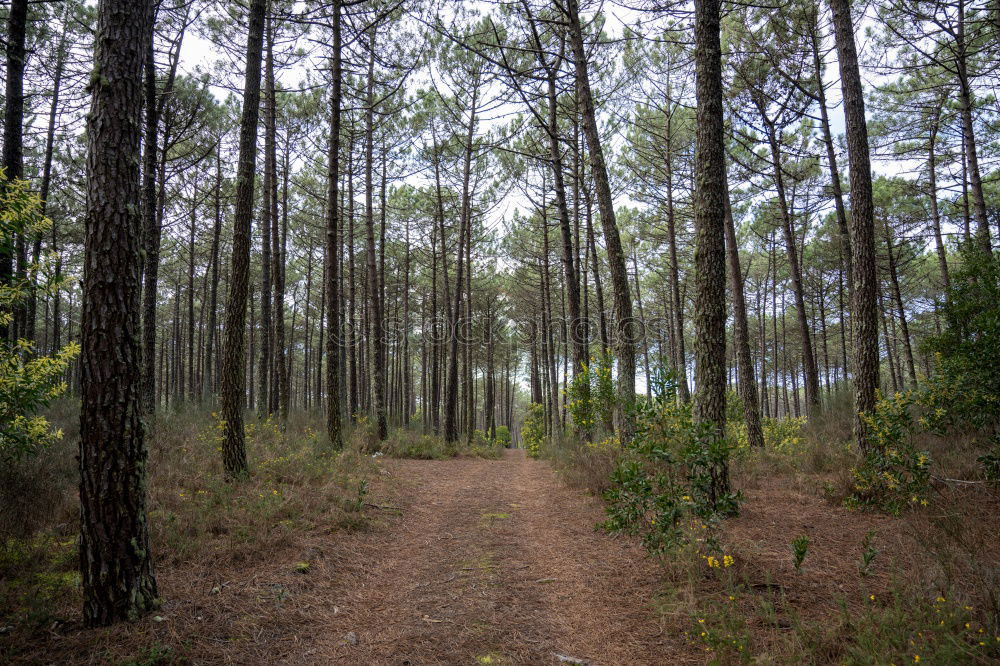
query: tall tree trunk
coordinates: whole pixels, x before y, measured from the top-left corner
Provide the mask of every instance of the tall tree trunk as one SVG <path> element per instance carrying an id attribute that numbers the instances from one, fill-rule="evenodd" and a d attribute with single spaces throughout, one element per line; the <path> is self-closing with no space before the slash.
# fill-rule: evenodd
<path id="1" fill-rule="evenodd" d="M 92 86 L 92 99 L 88 122 L 87 201 L 84 256 L 83 309 L 81 324 L 81 410 L 79 455 L 81 516 L 80 561 L 84 602 L 84 622 L 91 627 L 137 618 L 155 607 L 157 600 L 146 511 L 147 456 L 139 393 L 142 370 L 139 328 L 142 215 L 134 203 L 140 200 L 140 156 L 143 55 L 153 21 L 151 3 L 134 0 L 104 0 L 99 7 L 95 46 L 95 70 L 101 74 Z"/>
<path id="2" fill-rule="evenodd" d="M 744 415 L 748 430 L 748 442 L 751 447 L 764 447 L 764 437 L 760 419 L 757 385 L 751 353 L 743 276 L 740 264 L 739 252 L 727 182 L 724 182 L 725 194 L 725 227 L 726 249 L 728 257 L 734 316 L 734 343 L 739 381 L 738 386 L 740 396 L 743 402 Z"/>
<path id="3" fill-rule="evenodd" d="M 221 155 L 221 140 L 216 147 L 216 178 L 213 201 L 213 228 L 212 243 L 210 252 L 212 265 L 209 289 L 209 318 L 207 336 L 205 364 L 206 380 L 203 384 L 203 396 L 215 392 L 217 379 L 215 368 L 215 353 L 216 339 L 219 269 L 220 242 L 222 221 L 221 196 L 222 178 Z"/>
<path id="4" fill-rule="evenodd" d="M 695 257 L 695 379 L 694 416 L 698 422 L 709 424 L 721 437 L 725 422 L 726 386 L 725 299 L 725 212 L 727 195 L 724 138 L 720 27 L 720 0 L 695 0 L 695 64 L 697 111 L 696 147 L 694 171 L 695 186 L 693 202 L 696 240 Z M 709 500 L 714 508 L 729 494 L 728 465 L 724 462 L 709 469 L 712 480 Z"/>
<path id="5" fill-rule="evenodd" d="M 266 0 L 251 0 L 242 114 L 240 129 L 240 145 L 236 179 L 236 207 L 234 219 L 234 235 L 229 290 L 227 301 L 221 396 L 222 416 L 224 422 L 223 461 L 227 478 L 243 477 L 248 472 L 244 433 L 244 410 L 246 390 L 246 355 L 245 342 L 247 297 L 249 278 L 250 247 L 257 134 L 260 106 L 260 82 Z"/>
<path id="6" fill-rule="evenodd" d="M 991 240 L 974 128 L 972 112 L 973 99 L 972 86 L 968 70 L 968 57 L 965 30 L 965 0 L 958 0 L 958 24 L 955 34 L 957 54 L 955 63 L 959 86 L 959 107 L 963 128 L 964 145 L 968 163 L 967 167 L 977 225 L 976 242 L 982 251 L 988 255 L 992 254 Z"/>
<path id="7" fill-rule="evenodd" d="M 937 169 L 936 144 L 942 107 L 945 99 L 941 99 L 934 109 L 934 113 L 928 139 L 928 193 L 931 211 L 931 219 L 935 241 L 935 247 L 941 272 L 946 299 L 951 287 L 946 251 L 942 236 L 941 225 L 941 219 L 937 196 Z"/>
<path id="8" fill-rule="evenodd" d="M 10 180 L 23 178 L 23 126 L 24 104 L 23 83 L 26 55 L 25 48 L 28 0 L 11 0 L 7 21 L 6 54 L 6 77 L 2 163 L 6 178 Z M 0 238 L 0 286 L 8 285 L 12 281 L 14 269 L 15 238 L 6 237 Z M 15 307 L 15 319 L 10 332 L 6 323 L 0 321 L 0 341 L 17 336 L 19 324 Z"/>
<path id="9" fill-rule="evenodd" d="M 851 276 L 853 272 L 850 235 L 839 172 L 835 145 L 830 124 L 823 74 L 824 70 L 818 27 L 812 26 L 810 32 L 816 88 L 816 96 L 820 112 L 820 118 L 829 169 L 836 216 L 845 266 L 848 277 L 848 293 L 852 290 Z"/>
<path id="10" fill-rule="evenodd" d="M 568 33 L 575 66 L 577 94 L 580 101 L 581 119 L 588 146 L 592 175 L 594 179 L 611 276 L 615 306 L 615 321 L 616 325 L 615 346 L 618 368 L 618 399 L 615 411 L 616 428 L 623 442 L 632 438 L 633 424 L 626 414 L 635 397 L 635 328 L 632 316 L 632 302 L 628 282 L 626 262 L 617 225 L 611 188 L 597 124 L 596 111 L 589 80 L 588 67 L 579 12 L 579 0 L 568 0 L 565 4 L 568 22 Z"/>
<path id="11" fill-rule="evenodd" d="M 328 154 L 325 257 L 325 297 L 327 338 L 326 343 L 327 364 L 326 369 L 326 418 L 329 443 L 335 450 L 343 447 L 340 395 L 340 352 L 339 345 L 342 334 L 340 319 L 341 304 L 338 275 L 340 249 L 338 245 L 338 229 L 340 225 L 339 194 L 342 63 L 341 48 L 341 0 L 333 0 L 331 11 L 332 42 L 330 59 L 331 63 L 330 130 Z"/>
<path id="12" fill-rule="evenodd" d="M 388 434 L 386 409 L 385 364 L 385 348 L 386 336 L 375 240 L 373 164 L 374 124 L 375 101 L 374 92 L 374 71 L 376 40 L 376 29 L 372 27 L 369 34 L 368 46 L 369 52 L 365 115 L 365 205 L 367 277 L 371 335 L 368 352 L 372 387 L 372 415 L 379 441 L 384 441 Z"/>
<path id="13" fill-rule="evenodd" d="M 272 115 L 273 108 L 271 102 L 274 92 L 273 63 L 273 43 L 270 12 L 273 3 L 268 0 L 268 13 L 265 18 L 263 114 L 264 134 L 264 173 L 261 196 L 261 209 L 259 220 L 261 243 L 261 268 L 259 357 L 257 373 L 257 414 L 262 417 L 271 413 L 272 385 L 274 361 L 272 302 L 272 210 L 276 208 L 273 198 L 276 164 L 272 158 L 275 151 L 275 137 L 273 132 Z"/>
<path id="14" fill-rule="evenodd" d="M 877 285 L 874 232 L 874 215 L 869 148 L 863 93 L 854 38 L 854 29 L 849 0 L 829 0 L 833 18 L 841 79 L 850 167 L 851 230 L 854 274 L 853 279 L 852 309 L 855 391 L 855 437 L 860 450 L 868 452 L 870 441 L 862 415 L 871 412 L 875 406 L 875 393 L 878 386 L 878 319 L 876 293 Z"/>
<path id="15" fill-rule="evenodd" d="M 446 388 L 444 431 L 445 442 L 454 442 L 458 441 L 458 362 L 462 297 L 464 277 L 463 271 L 465 267 L 463 260 L 466 244 L 471 242 L 471 176 L 474 132 L 477 122 L 478 97 L 480 82 L 477 71 L 476 79 L 472 83 L 472 96 L 469 108 L 470 115 L 466 132 L 464 149 L 459 240 L 457 255 L 457 273 L 454 297 L 453 314 L 450 321 L 448 370 Z"/>
<path id="16" fill-rule="evenodd" d="M 768 119 L 766 102 L 757 97 L 756 104 L 765 126 L 772 157 L 773 176 L 779 204 L 783 231 L 788 258 L 802 349 L 802 353 L 805 376 L 805 398 L 809 411 L 813 410 L 819 404 L 818 375 L 812 341 L 812 337 L 806 311 L 803 278 L 795 236 L 793 218 L 785 188 L 781 152 L 777 131 L 772 121 Z"/>

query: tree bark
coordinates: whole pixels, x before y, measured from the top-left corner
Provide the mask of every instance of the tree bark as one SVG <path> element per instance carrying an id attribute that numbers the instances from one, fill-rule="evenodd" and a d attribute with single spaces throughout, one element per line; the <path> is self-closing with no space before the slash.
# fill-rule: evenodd
<path id="1" fill-rule="evenodd" d="M 135 0 L 104 0 L 99 7 L 95 46 L 95 72 L 88 126 L 87 191 L 81 331 L 81 411 L 79 455 L 81 516 L 80 561 L 84 602 L 84 622 L 91 627 L 134 619 L 156 607 L 157 589 L 153 571 L 146 511 L 147 455 L 139 392 L 142 372 L 139 327 L 142 215 L 137 203 L 140 199 L 140 140 L 143 56 L 153 21 L 151 3 Z"/>
<path id="2" fill-rule="evenodd" d="M 569 29 L 568 33 L 575 66 L 577 92 L 580 102 L 581 119 L 589 151 L 592 175 L 594 179 L 611 276 L 615 305 L 616 325 L 615 346 L 618 368 L 618 399 L 615 411 L 616 428 L 622 441 L 630 440 L 634 430 L 632 422 L 627 418 L 628 409 L 635 399 L 635 323 L 632 316 L 632 303 L 628 281 L 626 262 L 617 225 L 612 194 L 597 123 L 595 106 L 589 81 L 588 68 L 579 13 L 579 0 L 568 0 L 565 4 Z"/>
<path id="3" fill-rule="evenodd" d="M 243 477 L 248 471 L 243 424 L 246 388 L 246 354 L 245 341 L 252 214 L 257 133 L 260 107 L 260 86 L 264 20 L 267 0 L 252 0 L 250 8 L 243 106 L 240 129 L 240 145 L 236 181 L 236 207 L 234 221 L 233 251 L 227 302 L 221 397 L 224 424 L 223 461 L 227 478 Z"/>
<path id="4" fill-rule="evenodd" d="M 340 321 L 341 304 L 338 275 L 340 250 L 338 233 L 340 224 L 339 193 L 342 63 L 341 48 L 341 0 L 333 0 L 331 11 L 332 36 L 331 53 L 330 133 L 328 154 L 325 256 L 325 311 L 327 332 L 326 347 L 327 364 L 326 369 L 326 420 L 328 439 L 332 448 L 338 450 L 343 447 L 340 395 L 340 352 L 339 345 L 342 332 Z"/>
<path id="5" fill-rule="evenodd" d="M 695 256 L 695 381 L 694 414 L 696 421 L 710 425 L 721 438 L 725 424 L 726 387 L 725 296 L 725 212 L 727 203 L 720 32 L 720 0 L 695 0 L 695 64 L 697 108 L 694 188 Z M 723 462 L 711 467 L 710 503 L 714 506 L 729 493 L 728 465 Z"/>
<path id="6" fill-rule="evenodd" d="M 869 451 L 870 441 L 865 423 L 861 415 L 872 411 L 875 406 L 875 394 L 878 387 L 878 318 L 876 293 L 877 281 L 875 257 L 874 216 L 870 159 L 865 109 L 849 0 L 829 0 L 833 18 L 841 79 L 850 167 L 851 232 L 853 260 L 852 328 L 853 334 L 855 390 L 855 439 L 860 449 L 865 452 Z"/>

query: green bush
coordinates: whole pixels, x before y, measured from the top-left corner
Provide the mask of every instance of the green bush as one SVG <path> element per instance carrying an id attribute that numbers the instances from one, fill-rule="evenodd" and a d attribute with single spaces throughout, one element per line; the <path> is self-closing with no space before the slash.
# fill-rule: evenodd
<path id="1" fill-rule="evenodd" d="M 616 394 L 612 374 L 612 356 L 608 353 L 604 353 L 597 357 L 591 357 L 591 364 L 584 364 L 565 390 L 566 400 L 566 408 L 573 423 L 577 430 L 584 433 L 592 433 L 598 428 L 611 431 Z"/>
<path id="2" fill-rule="evenodd" d="M 512 440 L 509 428 L 505 425 L 496 426 L 494 440 L 499 446 L 506 448 L 510 448 Z"/>
<path id="3" fill-rule="evenodd" d="M 525 449 L 530 457 L 536 458 L 540 455 L 541 447 L 545 438 L 544 407 L 538 403 L 533 403 L 529 405 L 522 430 L 522 435 Z"/>
<path id="4" fill-rule="evenodd" d="M 861 415 L 868 430 L 871 445 L 860 464 L 852 470 L 853 490 L 847 501 L 848 506 L 870 508 L 898 515 L 907 506 L 927 504 L 926 495 L 929 483 L 931 459 L 928 452 L 916 450 L 911 436 L 912 422 L 910 411 L 913 400 L 911 393 L 898 393 L 888 398 L 879 393 L 874 413 Z"/>
<path id="5" fill-rule="evenodd" d="M 693 422 L 690 404 L 679 404 L 676 398 L 676 384 L 669 378 L 654 379 L 652 399 L 636 404 L 636 437 L 626 444 L 612 475 L 612 486 L 606 493 L 608 520 L 601 525 L 610 531 L 641 535 L 646 550 L 654 554 L 664 553 L 687 543 L 686 523 L 696 521 L 700 523 L 739 513 L 740 494 L 730 489 L 728 479 L 728 461 L 733 444 L 710 425 Z"/>
<path id="6" fill-rule="evenodd" d="M 989 256 L 977 249 L 969 247 L 963 250 L 964 266 L 952 275 L 951 287 L 941 311 L 946 325 L 941 335 L 929 339 L 925 347 L 935 354 L 936 364 L 935 371 L 925 384 L 919 401 L 926 409 L 922 424 L 938 432 L 955 427 L 965 430 L 976 429 L 993 432 L 1000 423 L 1000 255 Z"/>
<path id="7" fill-rule="evenodd" d="M 12 344 L 3 339 L 0 343 L 0 459 L 5 463 L 31 455 L 62 438 L 62 431 L 53 428 L 43 416 L 37 415 L 38 410 L 49 405 L 53 399 L 64 393 L 66 386 L 62 379 L 69 364 L 80 350 L 74 342 L 51 356 L 36 356 L 31 341 L 18 340 Z M 0 169 L 0 238 L 5 242 L 19 233 L 30 237 L 43 233 L 50 223 L 40 215 L 40 198 L 30 190 L 27 181 L 8 181 Z M 40 278 L 41 266 L 30 266 L 27 279 L 8 285 L 0 285 L 0 324 L 9 325 L 13 319 L 13 308 L 24 300 L 32 291 L 47 290 L 57 286 L 55 280 Z"/>

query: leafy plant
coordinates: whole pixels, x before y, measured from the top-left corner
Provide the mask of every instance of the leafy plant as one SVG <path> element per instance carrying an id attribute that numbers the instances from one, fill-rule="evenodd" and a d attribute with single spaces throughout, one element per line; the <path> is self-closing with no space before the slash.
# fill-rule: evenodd
<path id="1" fill-rule="evenodd" d="M 859 572 L 862 577 L 867 577 L 870 573 L 871 566 L 874 560 L 879 553 L 872 543 L 875 535 L 875 530 L 869 530 L 866 535 L 862 543 L 863 550 L 859 567 Z"/>
<path id="2" fill-rule="evenodd" d="M 869 432 L 871 445 L 860 464 L 852 470 L 853 491 L 846 501 L 848 506 L 870 508 L 898 515 L 906 507 L 918 504 L 927 505 L 926 492 L 929 484 L 931 460 L 928 451 L 916 451 L 911 438 L 912 420 L 909 409 L 914 401 L 910 392 L 896 394 L 888 398 L 879 393 L 875 409 L 872 413 L 861 415 Z"/>
<path id="3" fill-rule="evenodd" d="M 728 458 L 733 445 L 711 425 L 693 422 L 690 404 L 679 404 L 676 398 L 676 384 L 670 374 L 652 378 L 652 398 L 635 406 L 636 437 L 630 442 L 622 442 L 624 449 L 612 474 L 612 486 L 606 493 L 608 520 L 601 524 L 608 531 L 642 535 L 643 544 L 650 553 L 658 554 L 672 550 L 688 542 L 685 530 L 686 519 L 701 524 L 737 513 L 741 496 L 728 487 Z"/>
<path id="4" fill-rule="evenodd" d="M 793 558 L 793 563 L 796 570 L 799 570 L 807 554 L 810 541 L 808 535 L 800 535 L 791 542 L 791 547 Z"/>
<path id="5" fill-rule="evenodd" d="M 79 352 L 79 347 L 73 342 L 51 356 L 37 356 L 31 342 L 22 339 L 14 342 L 0 341 L 0 459 L 9 461 L 30 455 L 62 438 L 62 431 L 53 428 L 44 417 L 35 414 L 38 410 L 49 405 L 52 400 L 65 392 L 67 387 L 63 377 L 70 362 Z M 40 199 L 30 189 L 26 181 L 6 179 L 0 169 L 0 238 L 12 238 L 17 234 L 33 235 L 43 233 L 49 222 L 40 216 Z M 0 323 L 11 324 L 13 307 L 23 301 L 31 291 L 51 289 L 56 286 L 55 280 L 39 279 L 40 266 L 31 266 L 27 278 L 0 287 Z"/>
<path id="6" fill-rule="evenodd" d="M 525 449 L 530 457 L 537 458 L 540 454 L 541 446 L 545 438 L 544 407 L 538 403 L 532 403 L 528 408 L 522 431 Z"/>
<path id="7" fill-rule="evenodd" d="M 573 423 L 580 432 L 591 433 L 597 428 L 611 429 L 612 419 L 616 396 L 612 375 L 612 356 L 608 353 L 603 353 L 599 356 L 591 357 L 591 364 L 584 364 L 565 390 L 566 400 L 566 408 Z"/>

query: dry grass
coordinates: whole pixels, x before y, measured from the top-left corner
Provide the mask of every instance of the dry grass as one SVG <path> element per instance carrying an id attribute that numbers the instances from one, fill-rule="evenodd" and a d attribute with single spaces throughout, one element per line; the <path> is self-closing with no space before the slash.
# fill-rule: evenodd
<path id="1" fill-rule="evenodd" d="M 745 496 L 740 516 L 714 529 L 695 526 L 690 546 L 662 559 L 664 584 L 656 605 L 672 630 L 686 634 L 689 645 L 716 663 L 913 663 L 915 654 L 925 663 L 995 663 L 1000 657 L 1000 489 L 989 484 L 933 483 L 928 505 L 896 517 L 845 509 L 842 502 L 852 486 L 850 471 L 860 460 L 851 445 L 850 400 L 834 394 L 826 412 L 806 425 L 796 446 L 737 452 L 731 464 L 732 479 Z M 975 460 L 982 452 L 972 437 L 923 435 L 915 435 L 917 449 L 930 451 L 936 477 L 982 481 L 982 470 Z M 603 489 L 614 460 L 604 452 L 563 442 L 546 450 L 566 481 L 595 490 Z M 809 537 L 809 547 L 801 571 L 794 568 L 791 541 L 800 535 Z M 708 568 L 704 555 L 734 556 L 733 567 Z M 867 547 L 876 552 L 867 568 L 862 564 Z"/>
<path id="2" fill-rule="evenodd" d="M 224 483 L 218 446 L 218 422 L 207 410 L 192 408 L 178 413 L 160 414 L 150 442 L 150 474 L 149 513 L 154 556 L 161 595 L 165 598 L 164 617 L 180 606 L 199 604 L 209 594 L 213 603 L 190 618 L 199 617 L 192 631 L 227 633 L 225 626 L 235 622 L 234 632 L 275 631 L 292 620 L 274 618 L 292 594 L 302 593 L 302 578 L 321 556 L 330 533 L 363 530 L 371 520 L 364 508 L 366 496 L 374 490 L 381 492 L 378 469 L 373 460 L 350 446 L 342 453 L 327 452 L 314 420 L 305 415 L 294 416 L 284 432 L 272 421 L 251 421 L 246 429 L 251 475 L 244 483 Z M 137 626 L 88 632 L 74 631 L 79 622 L 80 595 L 76 561 L 75 462 L 68 441 L 44 453 L 33 464 L 33 469 L 55 470 L 24 499 L 25 505 L 52 503 L 52 507 L 36 511 L 20 533 L 6 532 L 0 551 L 0 626 L 10 627 L 0 639 L 0 660 L 20 659 L 32 662 L 54 650 L 65 657 L 104 654 L 97 661 L 115 663 L 159 663 L 157 638 Z M 239 595 L 223 594 L 232 588 L 242 590 Z"/>

